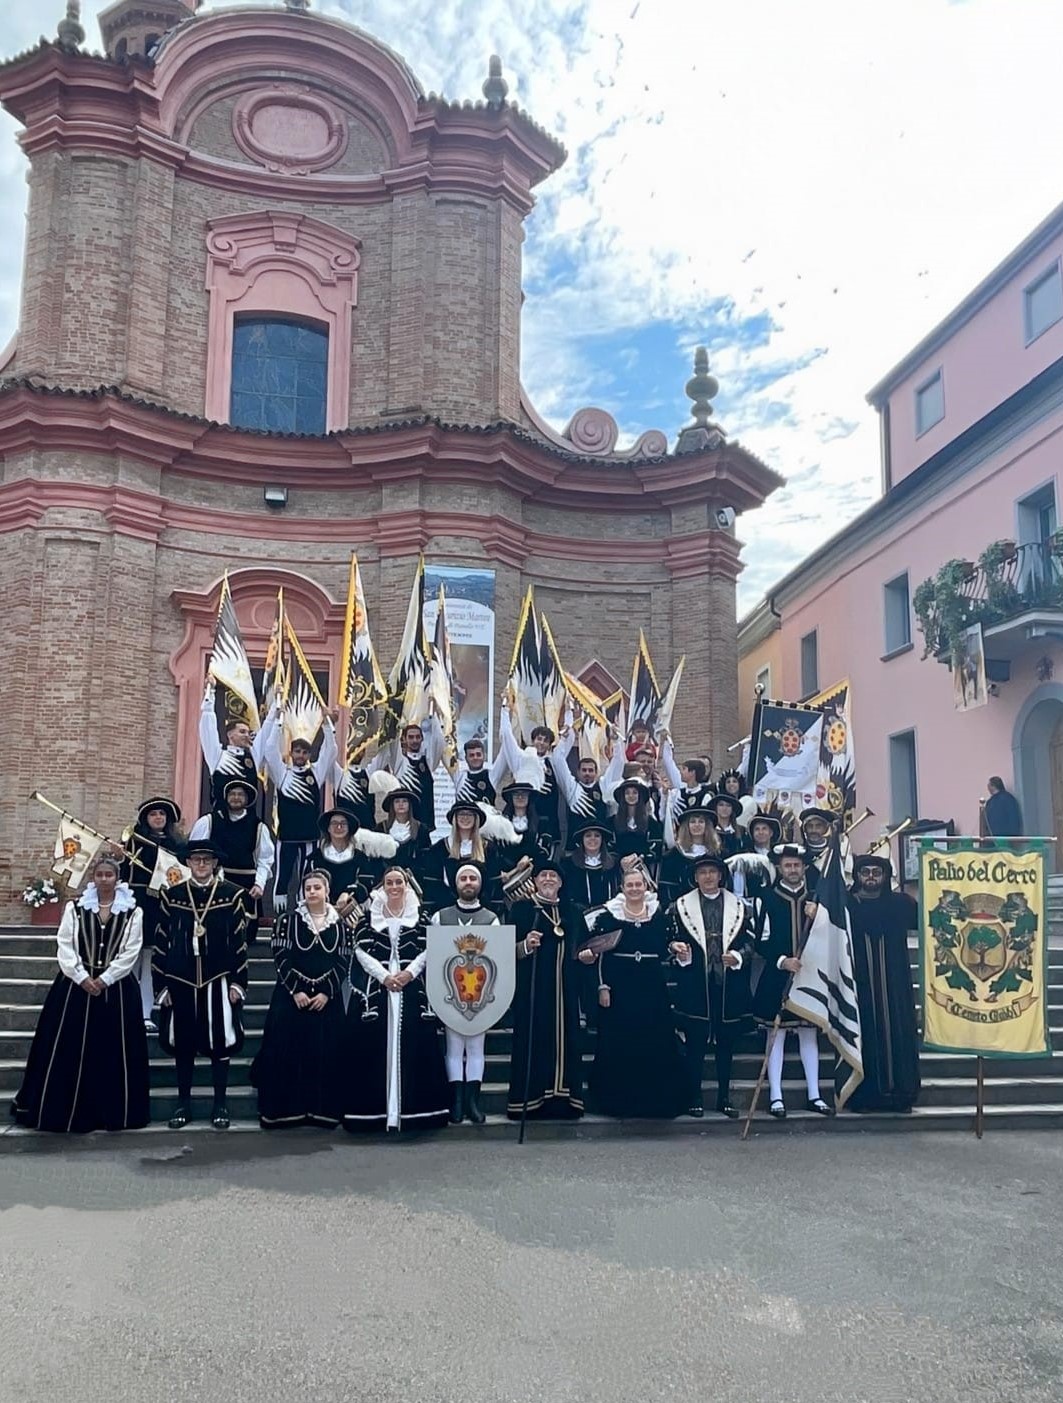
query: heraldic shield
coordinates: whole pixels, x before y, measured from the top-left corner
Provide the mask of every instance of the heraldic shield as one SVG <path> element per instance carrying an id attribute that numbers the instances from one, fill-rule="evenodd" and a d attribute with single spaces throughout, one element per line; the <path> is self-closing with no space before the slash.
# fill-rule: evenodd
<path id="1" fill-rule="evenodd" d="M 515 992 L 516 934 L 513 925 L 439 926 L 429 925 L 427 935 L 426 991 L 434 1013 L 447 1027 L 464 1036 L 477 1035 L 495 1025 L 508 1010 Z"/>

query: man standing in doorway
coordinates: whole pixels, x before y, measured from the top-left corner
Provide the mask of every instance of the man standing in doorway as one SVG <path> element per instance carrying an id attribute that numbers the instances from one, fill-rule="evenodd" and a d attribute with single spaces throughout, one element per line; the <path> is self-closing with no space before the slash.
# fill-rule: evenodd
<path id="1" fill-rule="evenodd" d="M 1023 822 L 1021 809 L 1016 797 L 1007 790 L 1001 777 L 992 775 L 987 782 L 989 797 L 982 801 L 985 819 L 986 835 L 992 837 L 1018 837 L 1023 835 Z"/>

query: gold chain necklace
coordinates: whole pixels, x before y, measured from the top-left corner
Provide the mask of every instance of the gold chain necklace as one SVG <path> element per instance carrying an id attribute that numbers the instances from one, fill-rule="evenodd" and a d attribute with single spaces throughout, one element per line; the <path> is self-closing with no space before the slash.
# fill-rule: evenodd
<path id="1" fill-rule="evenodd" d="M 206 932 L 205 922 L 214 901 L 219 883 L 219 878 L 215 877 L 212 884 L 206 905 L 201 913 L 197 908 L 194 893 L 193 883 L 189 882 L 189 896 L 191 909 L 193 916 L 193 954 L 199 956 L 200 952 L 199 943 L 205 936 Z"/>

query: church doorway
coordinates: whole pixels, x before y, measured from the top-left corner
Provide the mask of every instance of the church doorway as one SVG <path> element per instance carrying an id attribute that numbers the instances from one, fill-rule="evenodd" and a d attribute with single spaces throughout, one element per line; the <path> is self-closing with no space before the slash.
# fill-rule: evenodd
<path id="1" fill-rule="evenodd" d="M 1016 721 L 1013 744 L 1016 788 L 1023 811 L 1024 832 L 1028 835 L 1052 835 L 1056 837 L 1052 858 L 1054 870 L 1063 873 L 1063 728 L 1063 687 L 1053 683 L 1037 688 L 1023 706 Z"/>

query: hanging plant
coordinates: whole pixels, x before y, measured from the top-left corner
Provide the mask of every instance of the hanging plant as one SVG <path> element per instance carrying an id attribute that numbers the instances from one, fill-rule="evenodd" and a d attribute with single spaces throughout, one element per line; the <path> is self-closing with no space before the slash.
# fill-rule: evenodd
<path id="1" fill-rule="evenodd" d="M 924 639 L 924 657 L 946 655 L 951 658 L 957 654 L 963 642 L 963 636 L 974 615 L 973 603 L 961 591 L 974 575 L 976 568 L 971 561 L 953 559 L 942 565 L 936 574 L 921 583 L 913 595 L 913 608 Z"/>
<path id="2" fill-rule="evenodd" d="M 1014 582 L 1006 576 L 1005 567 L 1015 561 L 1019 552 L 1014 541 L 1002 540 L 990 544 L 981 554 L 979 562 L 986 584 L 986 595 L 984 604 L 978 614 L 984 623 L 998 622 L 1014 616 L 1022 606 L 1022 597 Z"/>

